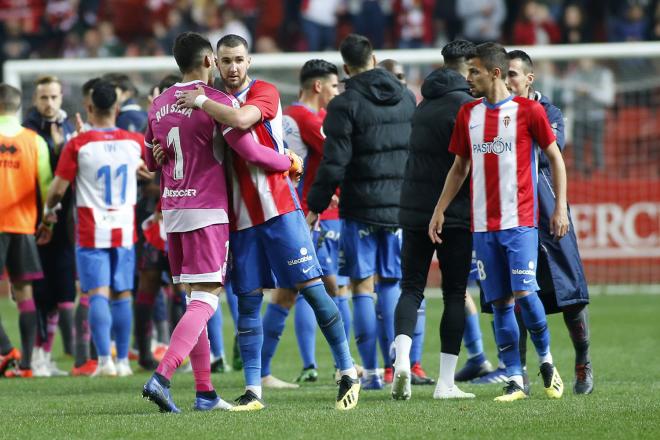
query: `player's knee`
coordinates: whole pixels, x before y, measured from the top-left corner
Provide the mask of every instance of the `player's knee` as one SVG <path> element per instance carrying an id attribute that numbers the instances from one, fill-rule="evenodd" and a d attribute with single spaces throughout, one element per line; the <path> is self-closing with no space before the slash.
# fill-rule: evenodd
<path id="1" fill-rule="evenodd" d="M 288 310 L 292 308 L 295 303 L 297 295 L 297 291 L 293 289 L 288 289 L 280 288 L 272 292 L 271 299 L 271 304 L 276 304 Z"/>
<path id="2" fill-rule="evenodd" d="M 508 298 L 504 298 L 493 301 L 492 304 L 493 307 L 499 309 L 505 309 L 514 305 L 514 298 L 512 297 L 506 297 Z"/>
<path id="3" fill-rule="evenodd" d="M 246 295 L 240 295 L 238 298 L 238 306 L 239 314 L 248 316 L 258 314 L 260 310 L 263 298 L 263 293 L 259 291 L 256 291 Z"/>

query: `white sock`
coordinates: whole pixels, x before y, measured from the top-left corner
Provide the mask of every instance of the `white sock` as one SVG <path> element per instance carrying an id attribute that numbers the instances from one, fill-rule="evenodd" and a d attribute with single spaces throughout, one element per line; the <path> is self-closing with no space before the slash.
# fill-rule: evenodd
<path id="1" fill-rule="evenodd" d="M 129 363 L 129 359 L 127 358 L 123 358 L 121 359 L 117 359 L 117 364 L 124 364 L 128 366 L 130 365 Z"/>
<path id="2" fill-rule="evenodd" d="M 113 361 L 110 355 L 107 356 L 98 356 L 98 364 L 102 366 L 103 366 Z"/>
<path id="3" fill-rule="evenodd" d="M 450 388 L 454 386 L 454 378 L 458 357 L 459 356 L 447 353 L 440 352 L 440 367 L 439 382 L 443 384 L 446 388 Z"/>
<path id="4" fill-rule="evenodd" d="M 211 306 L 214 311 L 218 308 L 219 296 L 203 291 L 191 291 L 191 301 L 200 301 L 205 303 Z"/>
<path id="5" fill-rule="evenodd" d="M 524 386 L 523 379 L 522 375 L 515 375 L 508 378 L 508 381 L 512 381 L 511 380 L 515 381 L 518 386 L 522 389 L 524 389 Z"/>
<path id="6" fill-rule="evenodd" d="M 246 387 L 246 391 L 252 391 L 260 400 L 262 397 L 262 388 L 261 386 L 249 385 L 247 386 Z"/>
<path id="7" fill-rule="evenodd" d="M 377 369 L 365 369 L 364 373 L 365 377 L 370 377 L 368 376 L 376 375 L 378 374 Z"/>
<path id="8" fill-rule="evenodd" d="M 356 367 L 352 367 L 346 370 L 340 370 L 340 375 L 342 376 L 347 375 L 352 379 L 357 379 L 357 370 L 354 368 Z"/>
<path id="9" fill-rule="evenodd" d="M 539 364 L 548 363 L 552 364 L 553 363 L 553 359 L 551 353 L 548 351 L 547 355 L 539 356 Z"/>
<path id="10" fill-rule="evenodd" d="M 395 365 L 394 363 L 395 370 L 410 370 L 410 353 L 412 342 L 412 338 L 404 334 L 400 334 L 396 336 L 394 341 L 395 347 Z"/>

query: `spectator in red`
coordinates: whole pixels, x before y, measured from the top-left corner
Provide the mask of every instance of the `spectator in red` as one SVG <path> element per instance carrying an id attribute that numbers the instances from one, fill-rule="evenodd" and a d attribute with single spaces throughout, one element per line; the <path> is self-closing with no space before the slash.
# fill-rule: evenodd
<path id="1" fill-rule="evenodd" d="M 518 45 L 536 45 L 555 44 L 561 42 L 561 30 L 552 18 L 549 10 L 547 6 L 534 0 L 527 0 L 523 4 L 520 10 L 520 14 L 514 25 L 512 43 Z"/>
<path id="2" fill-rule="evenodd" d="M 398 48 L 418 48 L 431 46 L 433 42 L 433 16 L 436 2 L 432 0 L 396 0 L 394 3 L 394 14 L 397 21 Z"/>

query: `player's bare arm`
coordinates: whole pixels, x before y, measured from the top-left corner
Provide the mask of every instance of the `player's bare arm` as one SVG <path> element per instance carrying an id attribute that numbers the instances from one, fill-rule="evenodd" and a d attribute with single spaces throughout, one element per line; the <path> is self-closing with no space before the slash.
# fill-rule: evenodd
<path id="1" fill-rule="evenodd" d="M 58 176 L 55 176 L 49 188 L 44 205 L 42 220 L 37 229 L 36 236 L 38 245 L 47 244 L 52 238 L 52 225 L 57 222 L 57 211 L 62 208 L 60 203 L 70 184 L 70 182 Z"/>
<path id="2" fill-rule="evenodd" d="M 182 91 L 177 101 L 177 105 L 181 107 L 202 109 L 217 121 L 225 125 L 243 130 L 248 129 L 261 120 L 261 112 L 256 106 L 248 104 L 237 109 L 216 102 L 206 97 L 202 87 L 199 87 L 195 90 Z M 207 99 L 199 98 L 203 96 Z"/>
<path id="3" fill-rule="evenodd" d="M 431 220 L 429 224 L 428 235 L 432 242 L 438 244 L 442 242 L 440 235 L 441 234 L 444 221 L 444 212 L 456 195 L 469 173 L 471 163 L 471 159 L 457 155 L 451 168 L 448 174 L 444 185 L 443 190 L 437 203 Z"/>
<path id="4" fill-rule="evenodd" d="M 570 226 L 567 211 L 567 178 L 565 165 L 563 158 L 556 142 L 554 142 L 544 151 L 549 161 L 553 178 L 553 188 L 556 196 L 555 205 L 555 209 L 550 220 L 550 232 L 557 239 L 561 238 L 568 233 Z"/>

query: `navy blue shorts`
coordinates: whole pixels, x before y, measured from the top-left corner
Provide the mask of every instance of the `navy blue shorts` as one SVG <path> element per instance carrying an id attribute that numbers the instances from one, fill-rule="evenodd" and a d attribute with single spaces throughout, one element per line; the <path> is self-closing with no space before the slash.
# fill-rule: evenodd
<path id="1" fill-rule="evenodd" d="M 262 224 L 230 233 L 231 277 L 232 286 L 236 295 L 247 294 L 261 288 L 291 287 L 323 275 L 309 229 L 301 210 L 297 210 L 268 220 Z"/>
<path id="2" fill-rule="evenodd" d="M 96 288 L 108 286 L 115 292 L 120 292 L 134 289 L 135 260 L 135 251 L 134 247 L 127 248 L 123 247 L 109 248 L 90 248 L 76 247 L 76 257 L 81 290 L 87 292 Z"/>
<path id="3" fill-rule="evenodd" d="M 512 291 L 529 291 L 534 292 L 539 290 L 536 278 L 536 274 L 538 250 L 538 232 L 536 228 L 530 227 L 517 227 L 501 231 L 485 232 L 474 232 L 473 237 L 473 244 L 477 260 L 477 271 L 484 294 L 487 303 L 512 296 Z"/>
<path id="4" fill-rule="evenodd" d="M 347 285 L 349 281 L 348 277 L 338 275 L 339 271 L 340 243 L 342 227 L 342 220 L 321 220 L 319 224 L 320 229 L 313 231 L 312 237 L 316 247 L 317 256 L 322 269 L 325 276 L 337 276 L 337 286 Z"/>
<path id="5" fill-rule="evenodd" d="M 401 255 L 402 233 L 401 229 L 372 225 L 352 220 L 344 220 L 341 238 L 341 250 L 343 255 L 340 259 L 340 266 L 339 273 L 352 279 L 365 279 L 377 273 L 381 278 L 394 279 L 401 279 Z"/>

